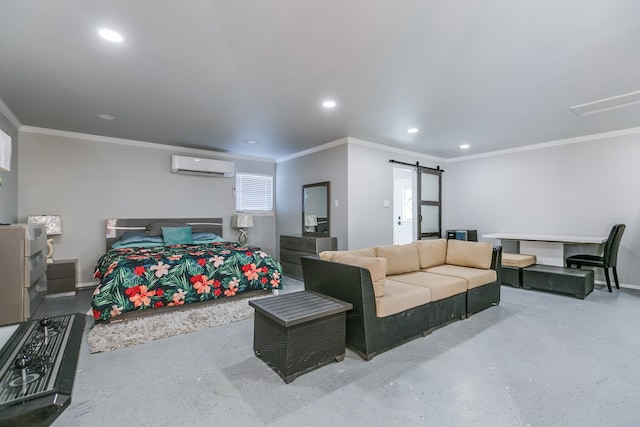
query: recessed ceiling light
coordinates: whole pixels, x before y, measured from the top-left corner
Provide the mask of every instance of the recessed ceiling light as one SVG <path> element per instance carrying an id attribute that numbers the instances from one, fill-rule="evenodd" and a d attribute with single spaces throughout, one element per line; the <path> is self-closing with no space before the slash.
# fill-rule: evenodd
<path id="1" fill-rule="evenodd" d="M 468 144 L 463 144 L 459 146 L 459 148 L 465 150 L 469 148 L 471 146 Z"/>
<path id="2" fill-rule="evenodd" d="M 407 133 L 414 134 L 418 132 L 420 130 L 417 128 L 409 128 L 408 130 L 407 128 Z"/>
<path id="3" fill-rule="evenodd" d="M 256 140 L 246 140 L 245 143 L 250 144 L 257 144 L 260 142 Z"/>
<path id="4" fill-rule="evenodd" d="M 322 105 L 323 107 L 328 108 L 334 108 L 337 104 L 335 101 L 331 100 L 327 100 L 322 103 Z"/>
<path id="5" fill-rule="evenodd" d="M 105 120 L 114 120 L 114 117 L 110 115 L 106 114 L 99 114 L 98 117 Z"/>
<path id="6" fill-rule="evenodd" d="M 98 30 L 98 34 L 103 38 L 106 40 L 113 42 L 118 43 L 122 42 L 124 40 L 123 36 L 115 31 L 106 28 L 102 28 Z"/>

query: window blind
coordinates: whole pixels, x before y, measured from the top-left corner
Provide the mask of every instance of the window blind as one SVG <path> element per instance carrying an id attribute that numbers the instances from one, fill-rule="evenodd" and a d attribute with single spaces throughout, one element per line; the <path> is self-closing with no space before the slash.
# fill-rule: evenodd
<path id="1" fill-rule="evenodd" d="M 236 212 L 265 213 L 273 213 L 273 177 L 265 175 L 236 173 Z"/>

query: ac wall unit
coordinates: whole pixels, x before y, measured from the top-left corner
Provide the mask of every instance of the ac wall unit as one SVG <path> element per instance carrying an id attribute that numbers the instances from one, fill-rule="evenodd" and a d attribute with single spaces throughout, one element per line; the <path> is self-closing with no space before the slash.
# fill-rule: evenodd
<path id="1" fill-rule="evenodd" d="M 176 155 L 172 155 L 172 162 L 171 171 L 175 173 L 216 177 L 233 177 L 235 172 L 235 166 L 233 162 L 196 157 L 192 157 Z"/>

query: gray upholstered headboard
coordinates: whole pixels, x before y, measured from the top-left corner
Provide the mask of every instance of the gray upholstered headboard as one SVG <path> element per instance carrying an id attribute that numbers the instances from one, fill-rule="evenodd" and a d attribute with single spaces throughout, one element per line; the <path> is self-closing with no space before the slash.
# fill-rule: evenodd
<path id="1" fill-rule="evenodd" d="M 222 218 L 167 218 L 145 219 L 124 219 L 110 218 L 106 220 L 106 251 L 108 251 L 115 242 L 120 239 L 123 233 L 130 231 L 145 231 L 149 225 L 155 223 L 184 223 L 187 225 L 198 226 L 198 230 L 214 232 L 222 237 Z"/>

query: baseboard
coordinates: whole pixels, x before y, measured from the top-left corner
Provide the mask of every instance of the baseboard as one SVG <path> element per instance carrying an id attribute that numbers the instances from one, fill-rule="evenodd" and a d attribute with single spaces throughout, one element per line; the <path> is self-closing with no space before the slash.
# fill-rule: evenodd
<path id="1" fill-rule="evenodd" d="M 629 289 L 640 290 L 640 285 L 621 283 L 620 282 L 620 287 L 622 288 Z M 602 285 L 606 287 L 606 281 L 595 281 L 594 283 L 598 285 Z M 615 287 L 615 283 L 612 283 L 612 288 Z"/>
<path id="2" fill-rule="evenodd" d="M 97 287 L 99 283 L 97 281 L 95 282 L 91 281 L 93 282 L 87 282 L 77 283 L 76 285 L 76 289 L 80 289 L 93 288 Z"/>

